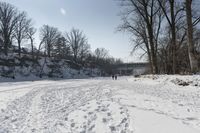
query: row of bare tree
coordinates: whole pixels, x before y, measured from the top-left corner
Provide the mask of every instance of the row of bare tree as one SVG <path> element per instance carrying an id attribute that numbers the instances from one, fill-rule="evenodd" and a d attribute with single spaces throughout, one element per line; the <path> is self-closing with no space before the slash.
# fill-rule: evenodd
<path id="1" fill-rule="evenodd" d="M 42 25 L 44 26 L 40 28 L 40 37 L 41 43 L 40 41 L 39 49 L 40 51 L 43 50 L 45 54 L 49 57 L 67 58 L 71 56 L 73 56 L 73 61 L 78 62 L 82 62 L 87 58 L 90 53 L 90 45 L 89 45 L 86 37 L 82 31 L 73 28 L 68 34 L 67 32 L 64 36 L 57 28 L 47 25 Z"/>
<path id="2" fill-rule="evenodd" d="M 78 29 L 73 29 L 69 32 L 64 33 L 60 32 L 58 28 L 51 26 L 47 25 L 43 25 L 39 30 L 39 37 L 40 41 L 38 42 L 35 41 L 35 38 L 37 30 L 33 24 L 33 20 L 29 18 L 26 12 L 22 12 L 12 5 L 8 3 L 4 2 L 0 2 L 0 55 L 4 55 L 8 56 L 13 53 L 17 52 L 18 56 L 21 57 L 23 52 L 22 48 L 28 49 L 30 55 L 32 55 L 32 59 L 37 60 L 40 55 L 50 58 L 65 59 L 82 65 L 86 65 L 95 67 L 108 68 L 108 65 L 114 64 L 122 61 L 114 59 L 110 56 L 108 51 L 104 48 L 98 48 L 93 52 L 92 52 L 86 36 L 83 32 Z"/>
<path id="3" fill-rule="evenodd" d="M 134 46 L 133 50 L 139 48 L 144 50 L 148 57 L 150 64 L 151 69 L 151 73 L 163 73 L 174 74 L 184 72 L 197 72 L 199 68 L 198 59 L 199 61 L 199 35 L 200 31 L 198 25 L 200 19 L 200 15 L 198 9 L 194 7 L 200 4 L 198 0 L 119 0 L 122 8 L 121 14 L 122 22 L 123 22 L 119 27 L 119 31 L 125 31 L 131 34 L 133 40 Z"/>
<path id="4" fill-rule="evenodd" d="M 24 40 L 30 38 L 33 42 L 33 38 L 32 37 L 35 32 L 35 31 L 32 26 L 32 22 L 31 19 L 28 19 L 27 15 L 25 12 L 21 12 L 19 11 L 13 6 L 9 4 L 4 2 L 0 2 L 0 28 L 1 46 L 1 51 L 3 51 L 5 55 L 8 55 L 8 51 L 9 49 L 12 45 L 14 40 L 18 43 L 19 57 L 21 53 L 21 45 Z"/>

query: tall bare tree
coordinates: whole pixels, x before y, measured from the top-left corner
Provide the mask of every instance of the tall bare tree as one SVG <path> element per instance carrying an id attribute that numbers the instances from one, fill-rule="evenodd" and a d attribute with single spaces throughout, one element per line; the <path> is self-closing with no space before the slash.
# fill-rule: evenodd
<path id="1" fill-rule="evenodd" d="M 60 31 L 56 28 L 54 27 L 52 27 L 48 25 L 43 25 L 43 26 L 40 30 L 40 37 L 42 41 L 41 40 L 41 44 L 44 44 L 45 48 L 45 52 L 46 52 L 48 57 L 50 57 L 52 52 L 53 47 L 57 42 L 57 40 L 61 35 Z"/>
<path id="2" fill-rule="evenodd" d="M 86 37 L 83 33 L 83 32 L 77 29 L 75 29 L 73 28 L 70 32 L 66 34 L 67 45 L 68 44 L 70 46 L 72 53 L 74 61 L 77 62 L 79 58 L 82 61 L 88 54 L 90 50 L 90 45 L 89 45 Z"/>
<path id="3" fill-rule="evenodd" d="M 12 5 L 5 2 L 0 2 L 0 30 L 2 35 L 3 47 L 5 55 L 9 54 L 8 53 L 8 48 L 11 47 L 12 43 L 12 40 L 14 29 L 18 19 L 17 14 L 17 9 L 13 6 Z"/>
<path id="4" fill-rule="evenodd" d="M 29 39 L 31 44 L 31 48 L 32 58 L 34 58 L 34 36 L 36 32 L 36 29 L 31 25 L 29 25 L 29 27 L 27 31 L 27 35 Z"/>
<path id="5" fill-rule="evenodd" d="M 193 72 L 197 71 L 198 67 L 198 62 L 195 56 L 195 49 L 193 39 L 193 29 L 192 14 L 192 0 L 185 0 L 186 10 L 187 26 L 187 35 L 188 51 L 189 56 L 191 71 Z"/>
<path id="6" fill-rule="evenodd" d="M 59 38 L 58 39 L 56 45 L 54 47 L 53 53 L 55 57 L 63 59 L 69 59 L 69 58 L 71 54 L 70 46 L 68 44 L 67 46 L 66 39 L 62 36 Z"/>
<path id="7" fill-rule="evenodd" d="M 108 57 L 109 57 L 109 53 L 108 50 L 107 50 L 104 48 L 98 48 L 96 49 L 95 49 L 94 53 L 98 61 L 98 59 L 104 59 Z"/>
<path id="8" fill-rule="evenodd" d="M 184 9 L 181 5 L 182 3 L 181 1 L 169 0 L 157 0 L 160 6 L 161 7 L 167 21 L 169 25 L 171 33 L 171 42 L 172 48 L 171 46 L 172 58 L 172 62 L 173 74 L 177 73 L 177 40 L 176 27 L 177 23 L 181 20 L 182 17 L 183 19 L 182 11 L 183 13 Z"/>
<path id="9" fill-rule="evenodd" d="M 150 64 L 151 62 L 152 73 L 158 73 L 157 58 L 158 39 L 161 27 L 162 17 L 161 9 L 158 5 L 157 0 L 119 0 L 122 2 L 122 6 L 125 7 L 125 12 L 123 12 L 123 20 L 124 22 L 120 28 L 123 29 L 130 31 L 128 32 L 133 32 L 134 35 L 136 35 L 136 43 L 137 41 L 136 47 L 140 47 L 141 49 L 141 44 L 145 44 L 144 50 L 147 51 L 149 58 Z"/>
<path id="10" fill-rule="evenodd" d="M 3 40 L 2 31 L 0 29 L 0 52 L 2 52 L 3 48 Z"/>
<path id="11" fill-rule="evenodd" d="M 80 61 L 83 65 L 87 62 L 85 62 L 88 57 L 90 53 L 91 48 L 87 41 L 88 40 L 86 40 L 82 42 L 80 48 L 80 52 L 79 57 Z"/>
<path id="12" fill-rule="evenodd" d="M 22 41 L 28 38 L 28 37 L 27 33 L 31 22 L 31 19 L 28 19 L 26 12 L 22 12 L 18 14 L 17 19 L 18 17 L 17 22 L 14 29 L 14 36 L 17 41 L 18 47 L 18 53 L 20 57 L 21 55 L 21 47 Z"/>

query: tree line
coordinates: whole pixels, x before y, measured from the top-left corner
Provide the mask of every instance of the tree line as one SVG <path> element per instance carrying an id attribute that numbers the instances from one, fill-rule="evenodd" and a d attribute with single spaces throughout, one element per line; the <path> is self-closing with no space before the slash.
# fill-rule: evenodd
<path id="1" fill-rule="evenodd" d="M 189 73 L 195 73 L 199 71 L 200 65 L 200 35 L 199 23 L 200 21 L 200 15 L 198 10 L 199 0 L 117 0 L 120 4 L 121 8 L 121 17 L 122 23 L 119 27 L 119 31 L 124 31 L 130 33 L 132 37 L 133 46 L 133 51 L 137 49 L 142 49 L 147 56 L 150 64 L 151 72 L 155 74 L 162 73 L 170 74 Z"/>
<path id="2" fill-rule="evenodd" d="M 104 48 L 97 48 L 93 53 L 91 50 L 90 44 L 88 43 L 88 39 L 84 33 L 80 30 L 72 27 L 71 31 L 63 33 L 56 27 L 47 25 L 43 25 L 39 30 L 34 27 L 33 19 L 29 18 L 26 12 L 18 10 L 15 6 L 5 2 L 0 2 L 0 54 L 5 56 L 9 56 L 17 53 L 18 58 L 22 58 L 24 53 L 29 54 L 33 60 L 37 60 L 39 57 L 62 59 L 68 60 L 74 63 L 76 63 L 82 66 L 97 68 L 103 69 L 103 70 L 111 72 L 111 66 L 117 63 L 122 63 L 122 61 L 114 58 L 110 56 L 108 51 Z M 39 44 L 36 44 L 35 38 L 37 30 L 39 33 L 39 38 L 40 40 Z"/>

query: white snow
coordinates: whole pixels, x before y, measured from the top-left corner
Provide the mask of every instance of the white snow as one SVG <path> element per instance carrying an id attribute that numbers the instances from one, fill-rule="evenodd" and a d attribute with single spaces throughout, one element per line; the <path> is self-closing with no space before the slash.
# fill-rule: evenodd
<path id="1" fill-rule="evenodd" d="M 177 75 L 173 76 L 162 75 L 158 76 L 147 75 L 140 78 L 126 77 L 119 77 L 119 80 L 114 81 L 109 78 L 79 79 L 59 80 L 54 81 L 50 80 L 17 82 L 4 82 L 0 83 L 0 133 L 52 133 L 135 133 L 200 133 L 200 76 L 181 76 Z M 187 83 L 186 87 L 179 83 Z"/>

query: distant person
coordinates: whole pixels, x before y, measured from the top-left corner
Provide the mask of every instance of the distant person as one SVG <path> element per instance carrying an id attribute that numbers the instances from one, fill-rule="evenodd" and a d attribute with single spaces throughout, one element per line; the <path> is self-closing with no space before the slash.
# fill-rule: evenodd
<path id="1" fill-rule="evenodd" d="M 114 80 L 114 75 L 112 75 L 112 79 Z"/>
<path id="2" fill-rule="evenodd" d="M 117 75 L 115 75 L 115 80 L 117 80 Z"/>

